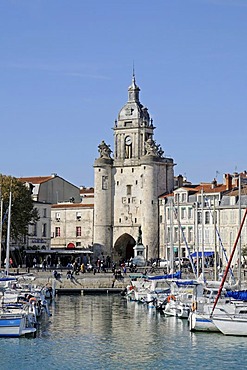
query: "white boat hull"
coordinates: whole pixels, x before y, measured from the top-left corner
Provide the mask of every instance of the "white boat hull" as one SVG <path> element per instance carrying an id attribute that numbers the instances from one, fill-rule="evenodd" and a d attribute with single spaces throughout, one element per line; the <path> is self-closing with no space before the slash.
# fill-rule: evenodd
<path id="1" fill-rule="evenodd" d="M 213 332 L 219 332 L 219 330 L 215 325 L 210 317 L 210 315 L 208 314 L 200 314 L 196 312 L 191 312 L 189 316 L 189 325 L 190 331 L 194 331 Z"/>
<path id="2" fill-rule="evenodd" d="M 213 317 L 213 320 L 214 324 L 219 330 L 221 332 L 225 335 L 242 336 L 247 336 L 247 316 L 243 317 L 231 316 L 226 316 L 222 317 Z"/>

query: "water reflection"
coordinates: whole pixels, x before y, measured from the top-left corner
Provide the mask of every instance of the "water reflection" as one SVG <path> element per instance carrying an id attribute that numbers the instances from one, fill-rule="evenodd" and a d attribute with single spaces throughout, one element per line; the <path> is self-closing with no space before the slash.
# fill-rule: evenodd
<path id="1" fill-rule="evenodd" d="M 153 309 L 149 309 L 143 305 L 128 301 L 118 296 L 59 296 L 51 307 L 52 317 L 42 321 L 37 338 L 33 340 L 21 339 L 8 339 L 1 341 L 0 354 L 2 359 L 1 370 L 10 369 L 9 364 L 4 359 L 9 356 L 16 358 L 18 362 L 11 363 L 11 369 L 34 369 L 38 366 L 42 368 L 69 370 L 74 369 L 161 369 L 211 369 L 217 365 L 217 370 L 225 369 L 244 368 L 247 357 L 245 349 L 246 338 L 228 337 L 215 333 L 190 333 L 187 321 L 170 317 L 165 317 Z"/>

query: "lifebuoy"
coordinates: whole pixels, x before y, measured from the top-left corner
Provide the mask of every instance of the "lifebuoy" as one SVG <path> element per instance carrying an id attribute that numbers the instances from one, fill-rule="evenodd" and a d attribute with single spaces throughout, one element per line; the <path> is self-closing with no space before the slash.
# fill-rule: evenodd
<path id="1" fill-rule="evenodd" d="M 176 297 L 174 295 L 170 295 L 167 297 L 167 301 L 170 302 L 172 300 L 176 301 Z"/>
<path id="2" fill-rule="evenodd" d="M 35 297 L 31 297 L 29 300 L 29 303 L 36 302 L 37 301 Z"/>
<path id="3" fill-rule="evenodd" d="M 198 303 L 194 302 L 192 304 L 192 311 L 195 311 L 197 308 L 197 304 Z"/>

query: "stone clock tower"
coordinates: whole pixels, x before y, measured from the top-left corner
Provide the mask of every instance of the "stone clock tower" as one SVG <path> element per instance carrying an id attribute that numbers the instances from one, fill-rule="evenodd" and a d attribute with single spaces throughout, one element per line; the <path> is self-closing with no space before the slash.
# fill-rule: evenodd
<path id="1" fill-rule="evenodd" d="M 127 259 L 134 256 L 134 248 L 139 230 L 142 230 L 142 242 L 145 247 L 145 258 L 158 258 L 159 238 L 159 211 L 158 198 L 162 193 L 173 191 L 174 179 L 174 164 L 173 159 L 165 157 L 162 148 L 155 142 L 153 137 L 155 128 L 146 108 L 139 101 L 139 90 L 133 74 L 132 83 L 128 90 L 128 100 L 119 113 L 114 128 L 114 148 L 113 155 L 109 146 L 103 140 L 99 147 L 100 157 L 94 161 L 95 186 L 94 227 L 94 244 L 99 246 L 105 254 L 111 255 L 117 261 L 122 258 Z"/>

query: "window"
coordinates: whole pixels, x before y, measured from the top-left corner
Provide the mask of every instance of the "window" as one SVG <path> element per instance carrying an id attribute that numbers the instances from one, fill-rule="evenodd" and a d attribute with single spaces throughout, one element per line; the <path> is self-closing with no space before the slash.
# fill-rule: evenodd
<path id="1" fill-rule="evenodd" d="M 178 228 L 175 228 L 174 231 L 174 242 L 176 243 L 178 240 Z"/>
<path id="2" fill-rule="evenodd" d="M 45 207 L 43 210 L 43 217 L 46 218 L 47 216 L 47 209 Z"/>
<path id="3" fill-rule="evenodd" d="M 119 218 L 119 223 L 121 223 L 121 218 Z"/>
<path id="4" fill-rule="evenodd" d="M 56 212 L 55 217 L 57 221 L 60 221 L 60 213 L 58 212 Z"/>
<path id="5" fill-rule="evenodd" d="M 159 222 L 162 223 L 162 215 L 160 215 L 159 218 Z"/>
<path id="6" fill-rule="evenodd" d="M 127 195 L 131 195 L 131 185 L 127 185 Z"/>
<path id="7" fill-rule="evenodd" d="M 203 213 L 199 212 L 197 213 L 198 223 L 198 224 L 202 224 L 202 214 Z"/>
<path id="8" fill-rule="evenodd" d="M 76 218 L 79 222 L 81 219 L 81 213 L 80 212 L 76 212 Z"/>
<path id="9" fill-rule="evenodd" d="M 76 227 L 76 236 L 79 237 L 81 236 L 81 226 L 77 226 L 79 227 Z"/>
<path id="10" fill-rule="evenodd" d="M 132 173 L 134 173 L 134 168 L 132 168 Z"/>
<path id="11" fill-rule="evenodd" d="M 213 224 L 214 222 L 216 225 L 217 221 L 217 214 L 215 211 L 212 216 L 213 220 Z"/>
<path id="12" fill-rule="evenodd" d="M 81 247 L 81 242 L 76 242 L 76 247 Z"/>
<path id="13" fill-rule="evenodd" d="M 33 223 L 31 226 L 32 231 L 31 229 L 31 235 L 33 236 L 37 236 L 37 223 Z"/>
<path id="14" fill-rule="evenodd" d="M 186 193 L 182 193 L 182 202 L 186 202 Z"/>
<path id="15" fill-rule="evenodd" d="M 191 243 L 193 240 L 193 229 L 194 228 L 190 227 L 188 229 L 188 243 Z"/>
<path id="16" fill-rule="evenodd" d="M 42 237 L 46 237 L 47 235 L 47 224 L 45 223 L 43 224 L 42 225 Z"/>
<path id="17" fill-rule="evenodd" d="M 191 219 L 192 219 L 193 211 L 192 213 L 192 209 L 190 206 L 188 209 L 188 218 Z"/>
<path id="18" fill-rule="evenodd" d="M 108 188 L 108 176 L 102 176 L 102 190 L 107 190 Z"/>
<path id="19" fill-rule="evenodd" d="M 137 223 L 137 218 L 135 218 L 135 223 Z"/>
<path id="20" fill-rule="evenodd" d="M 186 208 L 181 208 L 181 219 L 185 219 L 186 217 Z"/>
<path id="21" fill-rule="evenodd" d="M 209 224 L 210 222 L 210 215 L 209 211 L 206 211 L 205 214 L 205 224 Z"/>
<path id="22" fill-rule="evenodd" d="M 60 237 L 60 227 L 55 227 L 55 237 Z"/>

